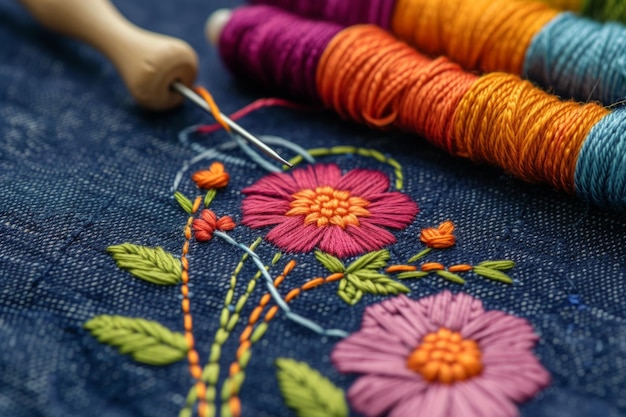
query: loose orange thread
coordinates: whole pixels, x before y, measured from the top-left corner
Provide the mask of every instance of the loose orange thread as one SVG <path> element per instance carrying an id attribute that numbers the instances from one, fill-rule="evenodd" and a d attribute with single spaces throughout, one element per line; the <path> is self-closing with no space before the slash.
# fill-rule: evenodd
<path id="1" fill-rule="evenodd" d="M 476 341 L 463 339 L 460 333 L 451 331 L 445 328 L 441 328 L 436 332 L 430 333 L 424 337 L 422 342 L 409 356 L 407 360 L 407 367 L 412 370 L 422 375 L 425 380 L 432 382 L 436 381 L 441 383 L 448 384 L 466 380 L 480 374 L 483 368 L 481 357 L 481 351 Z"/>
<path id="2" fill-rule="evenodd" d="M 196 389 L 198 393 L 206 393 L 206 385 L 201 379 L 202 369 L 199 363 L 199 356 L 195 346 L 195 340 L 193 334 L 193 323 L 190 309 L 189 290 L 188 284 L 189 278 L 189 264 L 187 258 L 189 247 L 189 241 L 191 237 L 191 227 L 193 220 L 193 216 L 197 211 L 201 202 L 201 197 L 197 197 L 192 208 L 192 214 L 188 219 L 184 232 L 186 241 L 183 246 L 181 258 L 181 264 L 183 269 L 181 275 L 182 280 L 181 291 L 183 298 L 181 303 L 181 307 L 183 312 L 184 334 L 189 350 L 188 353 L 189 371 L 191 375 L 196 381 Z M 208 406 L 205 395 L 199 395 L 198 414 L 202 417 L 208 416 Z"/>
<path id="3" fill-rule="evenodd" d="M 223 118 L 219 109 L 211 94 L 203 87 L 199 86 L 194 88 L 195 92 L 199 94 L 208 104 L 212 115 L 219 124 L 228 132 L 231 130 L 229 126 Z"/>

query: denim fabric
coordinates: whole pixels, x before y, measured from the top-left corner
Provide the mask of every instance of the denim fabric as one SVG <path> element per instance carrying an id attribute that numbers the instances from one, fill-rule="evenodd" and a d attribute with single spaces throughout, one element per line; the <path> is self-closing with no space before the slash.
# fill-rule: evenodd
<path id="1" fill-rule="evenodd" d="M 191 145 L 179 142 L 176 134 L 189 125 L 213 121 L 192 104 L 166 114 L 150 114 L 135 107 L 111 65 L 89 47 L 50 34 L 39 27 L 17 4 L 4 2 L 0 6 L 0 316 L 0 416 L 37 416 L 176 417 L 192 384 L 186 360 L 162 367 L 143 365 L 99 342 L 81 327 L 99 313 L 152 319 L 175 331 L 183 331 L 179 288 L 155 286 L 118 269 L 105 248 L 126 242 L 160 247 L 180 257 L 187 214 L 173 201 L 171 189 L 178 170 L 197 153 Z M 446 289 L 464 291 L 483 300 L 488 309 L 499 309 L 528 319 L 542 338 L 534 351 L 552 376 L 552 385 L 520 408 L 523 417 L 611 417 L 626 415 L 626 248 L 626 220 L 622 214 L 601 210 L 543 186 L 524 184 L 495 169 L 452 158 L 411 135 L 375 131 L 343 121 L 329 113 L 273 109 L 258 110 L 241 123 L 255 133 L 282 136 L 308 148 L 348 145 L 375 149 L 399 161 L 404 168 L 405 192 L 420 205 L 420 213 L 408 228 L 395 234 L 399 242 L 391 246 L 392 263 L 401 263 L 424 248 L 418 238 L 420 230 L 450 219 L 456 224 L 457 246 L 430 254 L 428 260 L 445 263 L 476 263 L 490 259 L 512 259 L 518 264 L 510 273 L 516 282 L 510 287 L 469 275 L 463 287 L 432 276 L 407 283 L 414 299 Z M 285 417 L 293 415 L 280 398 L 273 362 L 279 356 L 304 361 L 346 390 L 355 376 L 338 374 L 328 359 L 336 339 L 320 337 L 278 315 L 261 342 L 254 346 L 241 393 L 243 417 Z M 202 36 L 204 20 L 213 9 L 234 5 L 229 0 L 135 1 L 116 4 L 131 20 L 148 29 L 184 38 L 198 51 L 201 67 L 198 82 L 210 89 L 226 114 L 258 98 L 277 94 L 245 88 L 228 74 Z M 220 239 L 203 244 L 192 242 L 189 255 L 194 329 L 202 364 L 208 357 L 230 276 L 243 253 Z M 352 308 L 336 296 L 337 284 L 329 284 L 304 294 L 292 303 L 293 310 L 327 327 L 357 331 L 364 308 L 384 298 L 368 295 Z M 219 154 L 231 176 L 230 186 L 214 200 L 214 211 L 241 221 L 241 190 L 267 174 L 238 150 L 224 150 Z M 284 285 L 285 290 L 327 273 L 311 254 L 285 255 L 271 272 L 275 276 L 290 258 L 299 263 Z M 376 168 L 394 176 L 391 167 L 366 157 L 346 155 L 320 158 L 340 165 L 345 171 L 358 167 Z M 222 376 L 226 375 L 244 325 L 240 323 L 222 351 Z M 239 226 L 230 235 L 246 245 L 268 232 Z M 225 133 L 191 137 L 193 142 L 209 149 L 228 141 Z M 188 174 L 211 163 L 206 159 L 183 174 L 179 189 L 191 198 L 197 194 Z M 241 272 L 237 294 L 241 294 L 256 268 L 248 261 Z M 259 284 L 243 311 L 244 322 L 264 292 Z M 278 250 L 264 242 L 257 251 L 266 263 Z"/>

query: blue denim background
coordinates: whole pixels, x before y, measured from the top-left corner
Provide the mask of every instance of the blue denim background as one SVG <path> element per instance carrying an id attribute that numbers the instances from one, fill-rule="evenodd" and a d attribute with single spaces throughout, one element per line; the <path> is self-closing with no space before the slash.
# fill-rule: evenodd
<path id="1" fill-rule="evenodd" d="M 45 32 L 14 1 L 0 4 L 0 278 L 0 416 L 131 416 L 176 417 L 191 383 L 185 360 L 166 367 L 144 366 L 98 342 L 81 328 L 84 322 L 98 314 L 116 314 L 156 320 L 174 331 L 182 331 L 179 287 L 154 287 L 118 269 L 105 250 L 107 246 L 126 242 L 162 247 L 178 256 L 184 241 L 182 233 L 187 216 L 174 202 L 170 188 L 179 169 L 197 152 L 177 140 L 177 132 L 190 125 L 212 120 L 190 104 L 167 114 L 151 114 L 136 108 L 110 64 L 90 48 Z M 469 275 L 463 288 L 432 277 L 408 283 L 413 299 L 448 288 L 478 296 L 489 309 L 501 309 L 530 320 L 542 338 L 535 352 L 552 375 L 552 385 L 519 409 L 524 417 L 609 417 L 626 415 L 626 327 L 624 301 L 626 294 L 626 222 L 623 215 L 600 210 L 540 185 L 526 185 L 495 169 L 452 158 L 410 135 L 373 131 L 340 120 L 331 113 L 305 113 L 275 108 L 260 110 L 241 122 L 254 133 L 284 136 L 307 148 L 340 145 L 374 148 L 398 160 L 405 167 L 405 190 L 422 208 L 411 227 L 396 234 L 399 243 L 391 247 L 392 263 L 403 262 L 423 248 L 418 238 L 420 230 L 450 218 L 457 226 L 457 247 L 427 257 L 448 265 L 459 262 L 475 263 L 489 259 L 514 259 L 519 265 L 510 272 L 516 284 L 507 286 Z M 198 82 L 210 89 L 227 114 L 259 97 L 277 95 L 244 87 L 227 73 L 202 36 L 204 20 L 212 10 L 234 4 L 228 0 L 132 1 L 115 3 L 130 20 L 148 29 L 184 38 L 198 51 L 201 67 Z M 244 416 L 283 417 L 294 415 L 282 404 L 274 374 L 273 360 L 288 356 L 307 363 L 347 390 L 354 377 L 337 374 L 327 359 L 336 340 L 319 337 L 278 316 L 261 342 L 255 346 L 241 394 Z M 202 362 L 206 362 L 229 278 L 242 253 L 218 239 L 205 244 L 192 243 L 189 256 L 195 333 Z M 307 293 L 293 303 L 294 310 L 327 326 L 357 331 L 364 307 L 383 298 L 368 296 L 351 308 L 337 298 L 335 283 Z M 216 213 L 240 219 L 241 190 L 266 174 L 237 150 L 225 151 L 232 184 L 214 202 Z M 283 287 L 288 290 L 326 271 L 309 255 L 284 256 L 272 273 L 280 271 L 289 258 L 300 262 Z M 360 156 L 323 157 L 345 169 L 368 166 L 393 174 L 389 167 Z M 265 232 L 239 227 L 229 234 L 247 245 Z M 223 351 L 223 372 L 233 358 L 241 323 Z M 226 142 L 223 132 L 192 139 L 206 148 Z M 248 262 L 242 272 L 238 294 L 256 269 Z M 257 252 L 268 262 L 277 249 L 264 242 Z M 191 197 L 196 193 L 187 172 L 179 189 Z M 263 292 L 258 286 L 242 317 L 247 317 Z M 208 160 L 191 169 L 208 166 Z"/>

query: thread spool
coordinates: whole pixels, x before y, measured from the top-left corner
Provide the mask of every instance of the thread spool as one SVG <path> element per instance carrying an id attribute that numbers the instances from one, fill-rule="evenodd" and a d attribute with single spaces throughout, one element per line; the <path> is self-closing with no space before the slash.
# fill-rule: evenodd
<path id="1" fill-rule="evenodd" d="M 251 0 L 251 3 L 278 6 L 305 17 L 314 3 L 316 17 L 346 26 L 358 23 L 372 23 L 391 30 L 397 36 L 423 52 L 434 56 L 445 55 L 459 63 L 466 69 L 487 72 L 502 71 L 520 75 L 565 98 L 572 98 L 582 101 L 596 100 L 608 106 L 626 97 L 626 77 L 623 72 L 626 61 L 626 27 L 613 23 L 604 25 L 569 13 L 562 13 L 539 1 L 515 0 L 320 0 L 313 2 L 306 0 Z M 383 9 L 384 13 L 367 13 Z"/>
<path id="2" fill-rule="evenodd" d="M 231 70 L 268 87 L 311 100 L 321 100 L 344 117 L 377 127 L 393 126 L 419 134 L 452 154 L 497 165 L 525 180 L 546 182 L 559 189 L 574 193 L 597 204 L 623 210 L 626 206 L 626 143 L 619 130 L 626 122 L 626 112 L 619 110 L 612 113 L 597 104 L 582 104 L 560 100 L 509 74 L 495 73 L 481 77 L 465 72 L 445 58 L 431 60 L 376 28 L 364 25 L 343 29 L 337 25 L 303 19 L 267 6 L 254 6 L 235 10 L 219 36 L 220 53 Z M 301 68 L 303 59 L 317 64 L 313 81 L 310 71 L 290 73 L 286 78 L 275 75 L 284 68 Z M 307 34 L 318 32 L 328 35 L 311 49 Z M 274 61 L 274 53 L 287 49 L 291 52 L 278 61 Z M 314 89 L 301 89 L 302 84 L 313 85 Z"/>

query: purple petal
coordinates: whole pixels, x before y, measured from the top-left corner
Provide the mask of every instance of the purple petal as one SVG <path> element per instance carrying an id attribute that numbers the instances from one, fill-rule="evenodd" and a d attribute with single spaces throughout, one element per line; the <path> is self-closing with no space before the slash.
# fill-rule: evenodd
<path id="1" fill-rule="evenodd" d="M 448 385 L 444 385 L 436 383 L 431 383 L 425 393 L 423 401 L 420 407 L 420 413 L 422 413 L 426 416 L 433 417 L 449 417 L 449 412 L 450 404 L 449 400 L 451 387 Z"/>
<path id="2" fill-rule="evenodd" d="M 382 416 L 391 409 L 394 413 L 398 406 L 402 404 L 409 403 L 404 407 L 415 410 L 412 414 L 405 414 L 404 417 L 414 414 L 417 406 L 421 400 L 422 394 L 428 387 L 420 378 L 416 377 L 413 379 L 400 379 L 396 378 L 368 375 L 358 379 L 348 391 L 348 398 L 354 409 L 368 417 L 375 417 Z"/>
<path id="3" fill-rule="evenodd" d="M 376 170 L 360 169 L 353 169 L 341 178 L 337 184 L 337 189 L 350 191 L 351 195 L 361 197 L 369 200 L 381 197 L 381 194 L 389 191 L 389 180 L 386 174 Z"/>
<path id="4" fill-rule="evenodd" d="M 460 293 L 455 296 L 448 309 L 447 315 L 444 319 L 442 325 L 447 328 L 452 330 L 457 331 L 464 327 L 470 320 L 473 311 L 479 309 L 481 314 L 485 311 L 482 308 L 482 303 L 476 303 L 474 298 L 466 294 Z"/>

